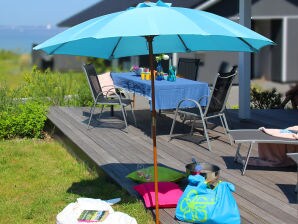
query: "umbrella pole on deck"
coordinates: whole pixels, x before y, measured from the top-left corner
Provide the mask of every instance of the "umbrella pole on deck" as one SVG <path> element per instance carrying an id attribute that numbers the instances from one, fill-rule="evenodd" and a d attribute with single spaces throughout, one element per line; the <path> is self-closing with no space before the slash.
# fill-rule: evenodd
<path id="1" fill-rule="evenodd" d="M 159 224 L 159 214 L 158 195 L 158 181 L 157 162 L 157 157 L 156 138 L 156 119 L 155 100 L 155 93 L 154 78 L 154 74 L 153 55 L 153 49 L 152 44 L 154 37 L 155 36 L 148 36 L 144 37 L 146 38 L 148 44 L 149 50 L 149 63 L 151 74 L 151 89 L 152 89 L 151 93 L 151 97 L 152 113 L 151 111 L 152 122 L 151 126 L 152 130 L 153 151 L 154 167 L 154 176 L 155 196 L 155 201 L 156 207 L 155 205 L 156 224 Z"/>

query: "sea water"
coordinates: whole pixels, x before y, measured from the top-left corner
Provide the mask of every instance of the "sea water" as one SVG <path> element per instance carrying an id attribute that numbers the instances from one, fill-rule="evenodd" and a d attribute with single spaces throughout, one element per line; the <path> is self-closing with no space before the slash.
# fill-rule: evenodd
<path id="1" fill-rule="evenodd" d="M 48 26 L 0 26 L 0 49 L 8 50 L 13 51 L 19 53 L 31 53 L 32 49 L 32 46 L 41 43 L 46 40 L 65 30 L 65 28 L 52 27 Z"/>

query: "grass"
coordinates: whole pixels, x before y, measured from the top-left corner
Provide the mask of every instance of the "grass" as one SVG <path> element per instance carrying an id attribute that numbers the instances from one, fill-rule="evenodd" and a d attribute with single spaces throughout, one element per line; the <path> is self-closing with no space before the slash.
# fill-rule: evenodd
<path id="1" fill-rule="evenodd" d="M 22 55 L 8 51 L 0 50 L 0 59 L 1 63 L 0 70 L 0 82 L 6 82 L 8 86 L 12 87 L 10 88 L 15 88 L 24 82 L 24 75 L 27 73 L 31 71 L 31 56 L 28 54 L 22 54 Z"/>
<path id="2" fill-rule="evenodd" d="M 25 79 L 28 75 L 33 73 L 32 70 L 33 67 L 31 63 L 31 54 L 20 54 L 9 51 L 1 50 L 0 48 L 0 64 L 1 62 L 0 71 L 0 83 L 6 83 L 8 87 L 14 89 L 22 85 L 25 81 Z M 61 82 L 68 82 L 68 88 L 70 88 L 77 83 L 86 82 L 87 86 L 87 82 L 85 77 L 83 71 L 79 72 L 75 72 L 71 71 L 67 72 L 53 72 L 49 71 L 49 75 L 50 73 L 55 78 L 60 75 Z M 36 82 L 42 80 L 33 80 Z"/>
<path id="3" fill-rule="evenodd" d="M 144 208 L 142 203 L 135 198 L 130 196 L 103 173 L 90 172 L 83 164 L 78 162 L 58 143 L 52 139 L 41 140 L 27 139 L 17 139 L 13 140 L 0 142 L 0 177 L 1 181 L 0 190 L 1 194 L 0 201 L 0 217 L 1 223 L 55 223 L 56 215 L 68 204 L 75 201 L 79 197 L 85 197 L 107 199 L 121 197 L 121 202 L 113 207 L 115 211 L 122 211 L 136 218 L 138 223 L 153 223 L 152 217 Z"/>
<path id="4" fill-rule="evenodd" d="M 50 97 L 48 102 L 52 105 L 66 105 L 86 106 L 91 104 L 91 93 L 87 83 L 87 81 L 83 71 L 76 71 L 60 72 L 47 70 L 43 72 L 38 69 L 33 68 L 29 54 L 22 55 L 10 51 L 0 50 L 0 89 L 3 88 L 10 91 L 15 92 L 17 97 L 24 98 L 32 97 L 37 98 Z M 2 96 L 0 92 L 0 99 Z"/>

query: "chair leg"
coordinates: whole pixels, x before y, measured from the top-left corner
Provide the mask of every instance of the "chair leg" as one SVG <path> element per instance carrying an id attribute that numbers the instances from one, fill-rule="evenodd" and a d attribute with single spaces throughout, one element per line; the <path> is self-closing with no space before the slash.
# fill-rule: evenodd
<path id="1" fill-rule="evenodd" d="M 102 112 L 104 108 L 104 105 L 102 105 L 101 108 L 98 118 L 98 122 L 99 121 L 102 115 Z"/>
<path id="2" fill-rule="evenodd" d="M 132 107 L 135 108 L 135 104 L 136 100 L 135 91 L 133 94 L 133 98 Z"/>
<path id="3" fill-rule="evenodd" d="M 295 190 L 296 193 L 298 193 L 298 165 L 297 167 L 297 182 Z M 298 201 L 298 194 L 297 196 L 297 203 Z"/>
<path id="4" fill-rule="evenodd" d="M 196 119 L 195 115 L 194 117 L 193 115 L 193 119 L 191 127 L 190 135 L 193 135 L 194 126 Z"/>
<path id="5" fill-rule="evenodd" d="M 128 114 L 127 116 L 127 110 L 126 112 L 125 106 L 123 106 L 125 115 L 127 118 Z"/>
<path id="6" fill-rule="evenodd" d="M 94 104 L 92 108 L 91 106 L 90 113 L 90 115 L 87 129 L 89 129 L 90 124 L 93 116 L 93 114 L 96 108 L 96 104 Z M 102 114 L 103 108 L 104 110 L 104 105 L 102 105 L 101 108 L 98 118 L 98 122 L 100 119 Z"/>
<path id="7" fill-rule="evenodd" d="M 96 103 L 94 103 L 94 104 L 90 109 L 90 113 L 89 111 L 90 115 L 88 123 L 88 126 L 87 128 L 88 130 L 92 119 L 93 113 L 95 109 Z"/>
<path id="8" fill-rule="evenodd" d="M 226 118 L 225 114 L 223 113 L 220 117 L 222 125 L 223 125 L 224 129 L 226 135 L 228 135 L 230 143 L 231 146 L 233 142 L 231 137 L 227 130 L 229 130 L 229 129 Z"/>
<path id="9" fill-rule="evenodd" d="M 225 125 L 223 121 L 222 115 L 220 113 L 219 117 L 222 125 L 224 129 L 225 134 L 226 133 L 225 128 L 226 130 Z"/>
<path id="10" fill-rule="evenodd" d="M 178 107 L 175 112 L 175 114 L 171 128 L 168 141 L 170 141 L 172 137 L 172 135 L 174 128 L 178 113 Z"/>
<path id="11" fill-rule="evenodd" d="M 204 117 L 202 120 L 204 131 L 208 146 L 210 152 L 211 150 L 212 152 L 211 147 L 211 146 L 208 133 L 207 131 L 207 127 Z"/>
<path id="12" fill-rule="evenodd" d="M 126 116 L 126 112 L 124 107 L 125 106 L 121 105 L 121 108 L 124 120 L 126 126 L 126 130 L 128 128 Z"/>
<path id="13" fill-rule="evenodd" d="M 134 121 L 136 127 L 137 125 L 137 123 L 134 111 L 132 104 L 129 106 L 131 106 L 131 110 Z"/>
<path id="14" fill-rule="evenodd" d="M 250 143 L 249 149 L 247 155 L 245 163 L 242 170 L 242 175 L 244 175 L 246 170 L 247 166 L 250 156 L 253 144 L 254 143 Z"/>
<path id="15" fill-rule="evenodd" d="M 241 143 L 239 143 L 237 147 L 237 150 L 235 154 L 234 161 L 234 162 L 238 162 L 238 159 L 240 159 L 243 166 L 242 159 L 242 157 L 240 153 Z"/>

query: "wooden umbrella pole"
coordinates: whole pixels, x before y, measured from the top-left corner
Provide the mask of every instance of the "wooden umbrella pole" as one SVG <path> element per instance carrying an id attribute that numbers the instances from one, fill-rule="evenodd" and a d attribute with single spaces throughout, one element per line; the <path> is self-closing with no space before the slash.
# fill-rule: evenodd
<path id="1" fill-rule="evenodd" d="M 156 138 L 156 119 L 155 100 L 155 91 L 154 78 L 155 80 L 154 74 L 153 55 L 153 49 L 152 44 L 154 37 L 155 36 L 146 36 L 146 39 L 148 43 L 149 51 L 149 63 L 151 74 L 151 90 L 152 88 L 151 95 L 151 105 L 152 113 L 151 111 L 152 122 L 151 126 L 152 130 L 153 151 L 154 167 L 154 176 L 155 196 L 155 201 L 156 207 L 155 205 L 156 224 L 159 224 L 159 214 L 158 195 L 158 178 L 157 161 L 157 157 Z"/>

